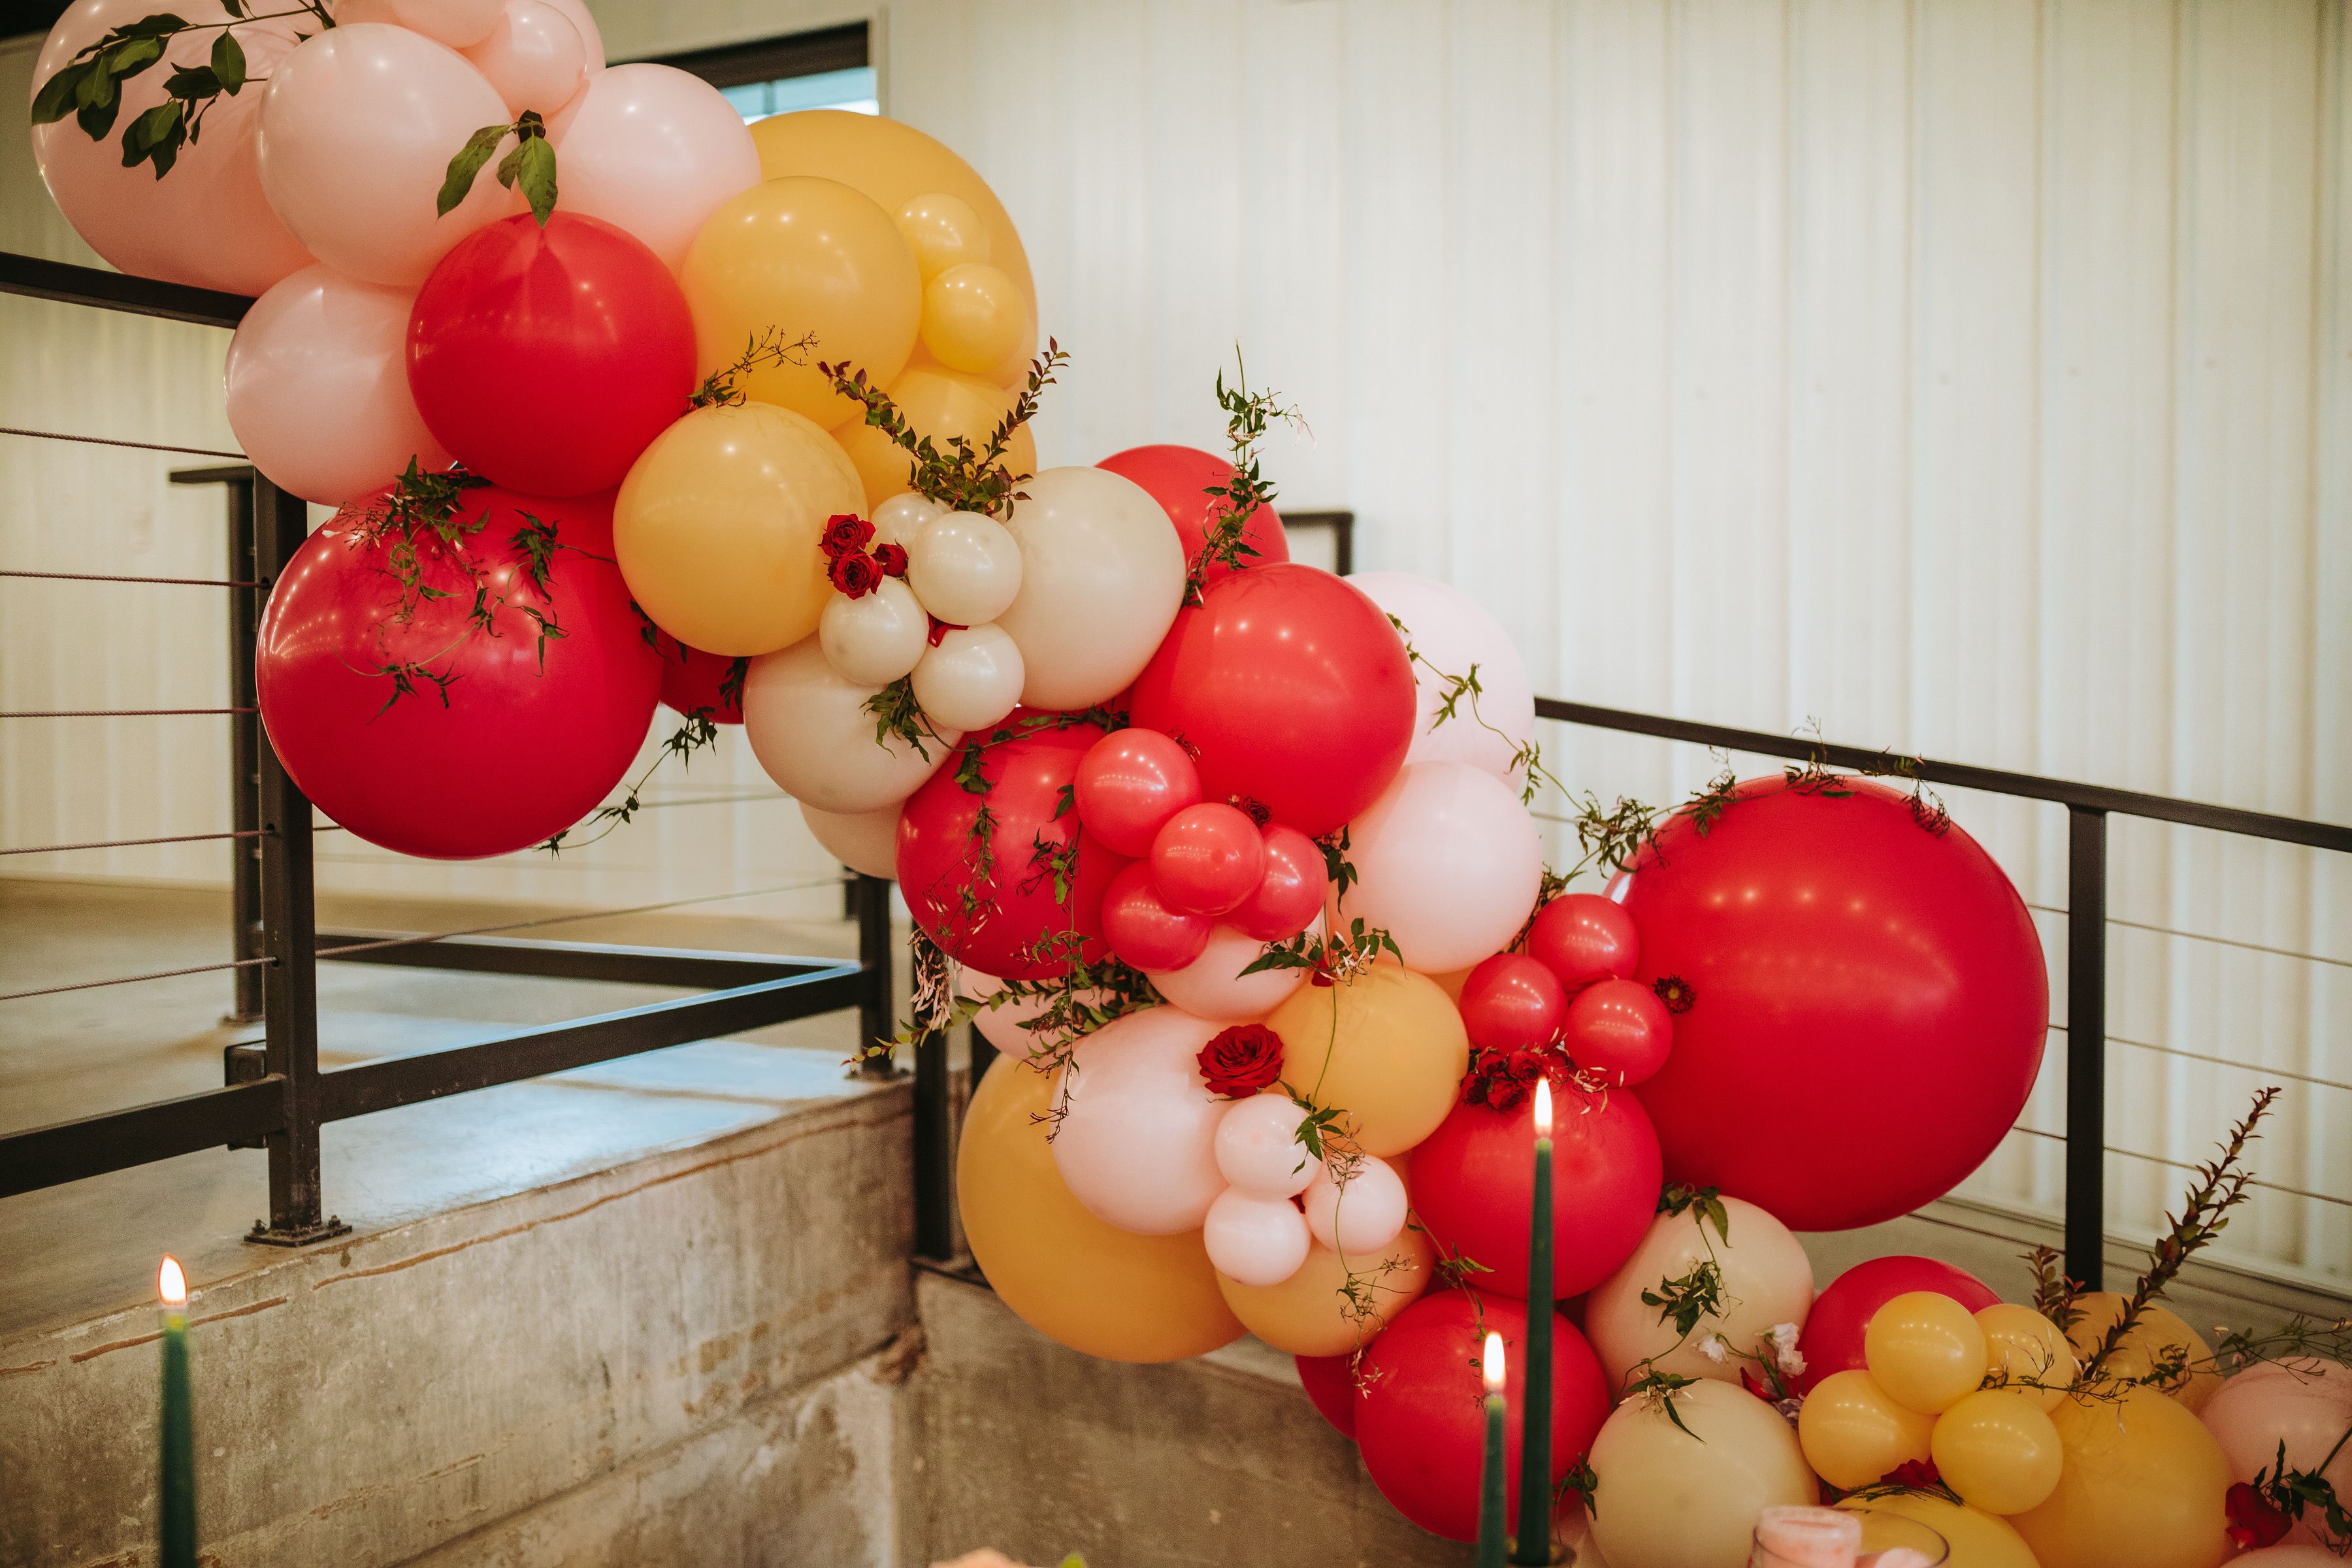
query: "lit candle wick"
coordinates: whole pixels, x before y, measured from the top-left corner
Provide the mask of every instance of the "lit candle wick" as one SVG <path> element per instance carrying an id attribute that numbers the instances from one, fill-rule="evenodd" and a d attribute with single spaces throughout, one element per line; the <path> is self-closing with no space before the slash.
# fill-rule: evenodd
<path id="1" fill-rule="evenodd" d="M 1538 1138 L 1548 1138 L 1551 1136 L 1553 1126 L 1552 1099 L 1548 1078 L 1538 1078 L 1536 1087 L 1534 1118 L 1536 1133 Z"/>
<path id="2" fill-rule="evenodd" d="M 1491 1394 L 1502 1393 L 1506 1383 L 1506 1363 L 1503 1339 L 1498 1332 L 1489 1331 L 1486 1337 L 1484 1348 L 1484 1377 L 1486 1392 Z"/>
<path id="3" fill-rule="evenodd" d="M 183 1268 L 174 1258 L 167 1255 L 163 1258 L 159 1272 L 159 1295 L 163 1304 L 173 1308 L 184 1307 L 186 1300 L 186 1283 Z"/>

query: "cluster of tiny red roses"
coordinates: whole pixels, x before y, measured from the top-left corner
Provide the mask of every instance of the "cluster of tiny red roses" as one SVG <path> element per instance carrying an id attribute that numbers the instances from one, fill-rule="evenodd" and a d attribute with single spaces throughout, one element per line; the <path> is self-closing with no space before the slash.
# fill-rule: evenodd
<path id="1" fill-rule="evenodd" d="M 904 577 L 908 567 L 907 551 L 896 542 L 887 542 L 867 550 L 876 531 L 872 522 L 851 514 L 835 514 L 829 518 L 819 545 L 831 563 L 828 574 L 833 587 L 854 600 L 877 590 L 885 577 Z"/>
<path id="2" fill-rule="evenodd" d="M 1531 1093 L 1538 1078 L 1549 1078 L 1557 1092 L 1563 1092 L 1572 1085 L 1572 1067 L 1563 1048 L 1557 1043 L 1546 1046 L 1508 1050 L 1485 1049 L 1476 1052 L 1462 1088 L 1465 1103 L 1503 1112 L 1511 1111 Z"/>
<path id="3" fill-rule="evenodd" d="M 1278 1034 L 1260 1023 L 1228 1027 L 1211 1038 L 1196 1058 L 1204 1084 L 1216 1095 L 1235 1100 L 1253 1096 L 1273 1086 L 1280 1078 L 1284 1046 Z"/>

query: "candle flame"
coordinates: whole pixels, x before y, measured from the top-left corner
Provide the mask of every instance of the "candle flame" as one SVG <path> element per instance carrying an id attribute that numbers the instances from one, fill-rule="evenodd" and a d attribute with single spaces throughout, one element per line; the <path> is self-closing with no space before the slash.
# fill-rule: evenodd
<path id="1" fill-rule="evenodd" d="M 1534 1118 L 1536 1132 L 1538 1137 L 1549 1138 L 1553 1131 L 1553 1110 L 1549 1079 L 1539 1077 L 1536 1085 Z"/>
<path id="2" fill-rule="evenodd" d="M 186 1282 L 182 1265 L 173 1258 L 166 1254 L 163 1258 L 159 1272 L 158 1289 L 162 1301 L 167 1306 L 175 1308 L 184 1306 L 186 1300 Z"/>
<path id="3" fill-rule="evenodd" d="M 1506 1360 L 1503 1338 L 1498 1332 L 1489 1331 L 1486 1336 L 1484 1347 L 1484 1380 L 1486 1393 L 1495 1394 L 1503 1391 L 1506 1380 Z"/>

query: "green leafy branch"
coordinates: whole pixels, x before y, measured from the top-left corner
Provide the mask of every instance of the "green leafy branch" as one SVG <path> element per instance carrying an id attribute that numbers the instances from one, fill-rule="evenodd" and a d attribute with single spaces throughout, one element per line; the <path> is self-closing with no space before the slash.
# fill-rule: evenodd
<path id="1" fill-rule="evenodd" d="M 515 145 L 499 163 L 496 175 L 499 184 L 510 190 L 520 185 L 535 220 L 543 228 L 554 210 L 557 199 L 557 168 L 555 153 L 540 111 L 526 109 L 512 124 L 493 125 L 478 130 L 450 161 L 436 198 L 436 216 L 446 216 L 466 199 L 484 166 L 509 136 L 515 138 Z"/>
<path id="2" fill-rule="evenodd" d="M 787 341 L 778 328 L 771 327 L 762 331 L 748 334 L 745 350 L 733 362 L 710 373 L 689 397 L 689 408 L 740 405 L 748 399 L 738 382 L 762 368 L 788 365 L 804 368 L 818 342 L 814 332 L 805 332 L 798 339 Z"/>
<path id="3" fill-rule="evenodd" d="M 554 856 L 568 847 L 576 848 L 591 846 L 633 820 L 642 808 L 641 794 L 656 773 L 674 755 L 688 770 L 696 750 L 716 748 L 719 732 L 713 708 L 697 707 L 686 715 L 684 724 L 665 741 L 653 761 L 628 786 L 621 802 L 602 806 L 580 826 L 560 831 L 538 847 Z M 572 833 L 593 829 L 589 837 L 571 842 Z"/>
<path id="4" fill-rule="evenodd" d="M 2273 1464 L 2258 1471 L 2252 1483 L 2255 1494 L 2292 1522 L 2304 1522 L 2306 1512 L 2316 1512 L 2319 1520 L 2311 1526 L 2327 1550 L 2341 1557 L 2352 1543 L 2352 1517 L 2325 1473 L 2352 1438 L 2352 1427 L 2348 1427 L 2318 1464 L 2307 1469 L 2292 1468 L 2287 1463 L 2284 1441 L 2280 1442 Z"/>
<path id="5" fill-rule="evenodd" d="M 1275 970 L 1299 969 L 1307 971 L 1312 984 L 1322 987 L 1347 983 L 1372 966 L 1382 952 L 1402 962 L 1400 949 L 1386 928 L 1369 927 L 1363 919 L 1357 917 L 1344 934 L 1301 932 L 1285 942 L 1268 945 L 1263 953 L 1240 972 L 1241 976 Z"/>
<path id="6" fill-rule="evenodd" d="M 1512 747 L 1507 771 L 1522 772 L 1522 805 L 1531 804 L 1547 783 L 1566 798 L 1573 799 L 1568 785 L 1544 767 L 1540 746 L 1532 740 L 1518 741 L 1484 718 L 1477 700 L 1484 693 L 1476 661 L 1465 673 L 1456 675 L 1440 669 L 1415 647 L 1405 622 L 1391 613 L 1386 616 L 1402 642 L 1409 662 L 1429 671 L 1442 685 L 1441 699 L 1430 722 L 1431 732 L 1460 717 L 1460 705 L 1467 700 L 1470 721 Z"/>
<path id="7" fill-rule="evenodd" d="M 1727 1245 L 1729 1215 L 1717 1188 L 1711 1186 L 1695 1186 L 1685 1184 L 1670 1184 L 1663 1189 L 1655 1212 L 1661 1215 L 1676 1216 L 1696 1211 L 1702 1225 L 1711 1223 L 1723 1241 Z"/>
<path id="8" fill-rule="evenodd" d="M 1246 541 L 1247 520 L 1276 498 L 1276 486 L 1263 476 L 1256 447 L 1271 421 L 1281 419 L 1304 431 L 1304 422 L 1296 408 L 1283 405 L 1276 393 L 1249 391 L 1241 349 L 1236 344 L 1236 383 L 1229 388 L 1218 371 L 1215 384 L 1215 398 L 1227 416 L 1227 440 L 1232 464 L 1225 482 L 1203 489 L 1214 503 L 1213 514 L 1204 532 L 1203 545 L 1188 564 L 1184 603 L 1197 605 L 1212 566 L 1239 570 L 1263 553 Z"/>
<path id="9" fill-rule="evenodd" d="M 1013 436 L 1036 415 L 1044 388 L 1055 383 L 1055 373 L 1070 357 L 1050 338 L 1046 350 L 1033 361 L 1024 388 L 985 443 L 977 447 L 962 435 L 948 438 L 944 449 L 929 437 L 919 434 L 885 391 L 869 381 L 866 371 L 844 363 L 819 363 L 818 367 L 837 394 L 864 405 L 863 425 L 879 430 L 910 459 L 908 488 L 941 506 L 1003 519 L 1012 516 L 1014 503 L 1029 498 L 1015 487 L 1030 476 L 1011 474 L 1005 459 Z"/>
<path id="10" fill-rule="evenodd" d="M 862 703 L 862 710 L 876 719 L 875 741 L 877 746 L 886 746 L 894 735 L 912 748 L 923 762 L 930 760 L 927 743 L 948 744 L 933 727 L 914 694 L 909 674 L 878 689 Z"/>

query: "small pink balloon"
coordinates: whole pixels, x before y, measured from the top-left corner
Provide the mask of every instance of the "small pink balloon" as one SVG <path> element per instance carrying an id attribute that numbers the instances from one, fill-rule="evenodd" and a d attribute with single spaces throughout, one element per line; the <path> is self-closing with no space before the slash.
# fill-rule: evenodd
<path id="1" fill-rule="evenodd" d="M 425 469 L 446 468 L 451 458 L 426 429 L 408 389 L 404 341 L 414 292 L 352 279 L 315 263 L 272 286 L 247 313 L 229 346 L 225 367 L 226 415 L 241 447 L 273 484 L 316 503 L 335 507 L 380 489 L 400 474 L 413 457 Z"/>
<path id="2" fill-rule="evenodd" d="M 390 21 L 454 48 L 467 48 L 488 37 L 498 25 L 502 8 L 501 0 L 372 0 L 370 20 Z"/>
<path id="3" fill-rule="evenodd" d="M 578 94 L 587 82 L 586 45 L 573 21 L 550 0 L 506 0 L 499 19 L 487 37 L 463 52 L 499 94 L 512 115 L 530 110 L 550 118 Z"/>
<path id="4" fill-rule="evenodd" d="M 1408 968 L 1430 974 L 1465 969 L 1499 951 L 1513 938 L 1533 910 L 1543 874 L 1541 836 L 1516 790 L 1496 776 L 1465 762 L 1408 763 L 1378 800 L 1351 824 L 1349 855 L 1360 879 L 1348 895 L 1347 914 L 1390 931 Z"/>
<path id="5" fill-rule="evenodd" d="M 1673 1043 L 1672 1018 L 1663 1001 L 1649 988 L 1631 980 L 1612 977 L 1588 985 L 1568 1005 L 1563 1030 L 1569 1054 L 1580 1068 L 1591 1070 L 1607 1084 L 1622 1088 L 1646 1081 L 1664 1066 Z"/>
<path id="6" fill-rule="evenodd" d="M 604 47 L 598 24 L 583 0 L 544 0 L 566 16 L 573 24 L 583 41 L 586 57 L 586 68 L 591 77 L 606 69 Z"/>
<path id="7" fill-rule="evenodd" d="M 1221 921 L 1216 923 L 1200 956 L 1180 969 L 1147 972 L 1156 987 L 1171 1003 L 1202 1017 L 1227 1025 L 1262 1020 L 1307 981 L 1304 969 L 1273 968 L 1244 975 L 1242 972 L 1264 955 L 1267 945 Z M 1320 928 L 1320 916 L 1308 928 L 1311 932 Z"/>
<path id="8" fill-rule="evenodd" d="M 1224 917 L 1233 927 L 1259 941 L 1284 941 L 1307 928 L 1321 910 L 1328 882 L 1322 849 L 1304 833 L 1285 824 L 1271 824 L 1263 832 L 1265 871 L 1255 890 Z"/>
<path id="9" fill-rule="evenodd" d="M 1210 1261 L 1217 1270 L 1244 1286 L 1267 1287 L 1280 1284 L 1296 1273 L 1309 1253 L 1308 1220 L 1286 1199 L 1254 1195 L 1238 1188 L 1230 1188 L 1213 1202 L 1204 1219 L 1202 1239 Z"/>
<path id="10" fill-rule="evenodd" d="M 2257 1471 L 2274 1467 L 2283 1442 L 2289 1468 L 2310 1470 L 2319 1467 L 2352 1426 L 2352 1367 L 2326 1360 L 2305 1360 L 2288 1363 L 2262 1363 L 2229 1378 L 2210 1397 L 2199 1414 L 2229 1458 L 2235 1479 L 2251 1482 Z M 2346 1444 L 2323 1473 L 2340 1498 L 2352 1499 L 2352 1444 Z M 2317 1543 L 2320 1538 L 2307 1519 L 2292 1528 L 2278 1551 L 2294 1542 Z M 2250 1563 L 2269 1553 L 2258 1552 L 2237 1561 Z"/>
<path id="11" fill-rule="evenodd" d="M 635 236 L 676 271 L 703 225 L 719 207 L 761 179 L 757 150 L 740 114 L 717 89 L 698 78 L 668 66 L 635 62 L 592 75 L 588 87 L 550 126 L 556 151 L 561 203 L 566 210 L 603 219 Z"/>
<path id="12" fill-rule="evenodd" d="M 1270 1091 L 1234 1102 L 1222 1115 L 1215 1139 L 1215 1153 L 1222 1175 L 1236 1189 L 1259 1197 L 1286 1199 L 1305 1190 L 1322 1167 L 1297 1139 L 1306 1111 L 1283 1092 Z"/>
<path id="13" fill-rule="evenodd" d="M 1257 889 L 1265 874 L 1265 843 L 1257 825 L 1235 805 L 1203 801 L 1185 807 L 1166 820 L 1152 839 L 1149 865 L 1161 897 L 1171 908 L 1205 915 L 1221 915 L 1235 908 Z"/>
<path id="14" fill-rule="evenodd" d="M 380 24 L 352 24 L 323 31 L 292 52 L 273 73 L 259 114 L 258 155 L 262 186 L 278 216 L 311 253 L 348 276 L 414 289 L 449 248 L 473 230 L 513 210 L 522 199 L 497 184 L 494 156 L 460 203 L 445 216 L 436 216 L 436 200 L 451 159 L 476 132 L 510 118 L 496 89 L 461 54 L 415 32 Z"/>
<path id="15" fill-rule="evenodd" d="M 1145 971 L 1182 968 L 1199 957 L 1209 941 L 1214 923 L 1212 917 L 1171 910 L 1160 896 L 1146 861 L 1129 862 L 1114 878 L 1104 894 L 1101 916 L 1102 936 L 1115 955 L 1129 964 Z"/>
<path id="16" fill-rule="evenodd" d="M 1051 1144 L 1056 1166 L 1070 1192 L 1087 1209 L 1114 1226 L 1144 1235 L 1172 1235 L 1201 1227 L 1213 1200 L 1227 1187 L 1214 1156 L 1214 1138 L 1227 1104 L 1212 1094 L 1198 1071 L 1197 1056 L 1221 1026 L 1171 1007 L 1153 1007 L 1114 1019 L 1078 1044 L 1072 1065 L 1056 1078 L 1053 1093 L 1062 1112 Z"/>
<path id="17" fill-rule="evenodd" d="M 1362 1156 L 1345 1183 L 1336 1180 L 1328 1166 L 1319 1167 L 1303 1194 L 1305 1220 L 1315 1240 L 1345 1255 L 1370 1256 L 1387 1247 L 1403 1228 L 1409 1204 L 1403 1182 L 1387 1162 L 1373 1156 Z"/>
<path id="18" fill-rule="evenodd" d="M 1147 855 L 1160 828 L 1179 811 L 1201 801 L 1202 788 L 1196 764 L 1173 738 L 1155 730 L 1130 728 L 1108 734 L 1083 757 L 1075 780 L 1076 808 L 1087 834 L 1118 853 L 1138 858 Z"/>

